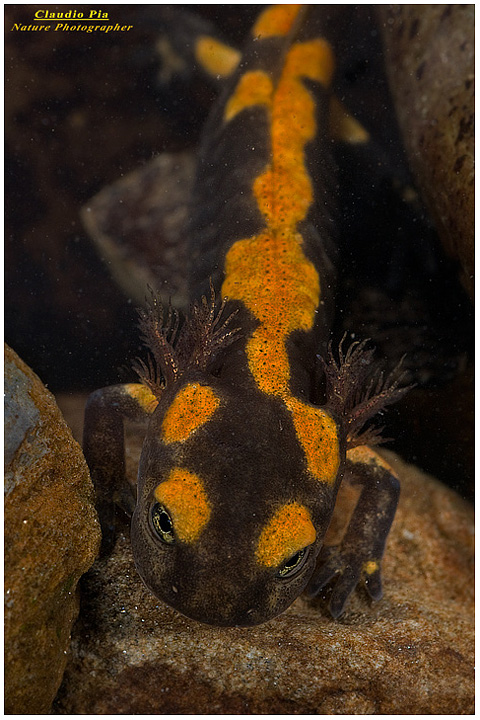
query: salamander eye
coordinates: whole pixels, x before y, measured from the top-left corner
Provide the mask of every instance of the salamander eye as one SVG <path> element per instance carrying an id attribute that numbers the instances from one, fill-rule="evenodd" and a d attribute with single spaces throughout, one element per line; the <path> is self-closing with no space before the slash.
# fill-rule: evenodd
<path id="1" fill-rule="evenodd" d="M 309 546 L 298 551 L 285 561 L 279 569 L 277 575 L 282 578 L 291 577 L 297 574 L 304 565 L 309 555 Z"/>
<path id="2" fill-rule="evenodd" d="M 164 506 L 156 502 L 151 509 L 151 523 L 156 534 L 163 542 L 170 545 L 175 543 L 175 539 L 172 520 L 168 512 Z"/>

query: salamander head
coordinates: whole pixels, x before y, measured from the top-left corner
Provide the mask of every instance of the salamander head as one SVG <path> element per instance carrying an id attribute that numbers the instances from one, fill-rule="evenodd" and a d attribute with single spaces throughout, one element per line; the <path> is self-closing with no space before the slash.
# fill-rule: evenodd
<path id="1" fill-rule="evenodd" d="M 319 482 L 309 470 L 291 413 L 282 400 L 253 390 L 234 390 L 219 379 L 199 376 L 189 380 L 185 378 L 165 393 L 151 419 L 140 462 L 137 506 L 132 521 L 132 545 L 137 569 L 148 588 L 156 595 L 188 617 L 213 625 L 253 625 L 269 620 L 285 610 L 304 589 L 312 573 L 333 508 L 336 486 L 331 482 Z"/>

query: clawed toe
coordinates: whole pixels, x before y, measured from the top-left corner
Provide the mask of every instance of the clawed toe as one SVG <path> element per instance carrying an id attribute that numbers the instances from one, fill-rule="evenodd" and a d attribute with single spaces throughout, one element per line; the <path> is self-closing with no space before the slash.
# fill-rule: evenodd
<path id="1" fill-rule="evenodd" d="M 308 588 L 308 593 L 311 598 L 317 595 L 330 583 L 332 588 L 328 605 L 331 615 L 336 619 L 343 613 L 347 600 L 363 577 L 367 592 L 374 602 L 382 597 L 382 588 L 379 564 L 374 560 L 364 561 L 352 552 L 333 547 L 323 549 L 320 557 L 318 570 L 314 574 Z"/>

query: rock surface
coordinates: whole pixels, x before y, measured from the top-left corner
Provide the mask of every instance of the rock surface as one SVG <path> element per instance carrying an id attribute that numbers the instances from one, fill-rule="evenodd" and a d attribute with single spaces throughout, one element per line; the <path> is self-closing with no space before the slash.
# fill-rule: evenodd
<path id="1" fill-rule="evenodd" d="M 74 441 L 52 396 L 37 377 L 8 346 L 5 355 L 5 600 L 5 711 L 9 714 L 25 714 L 48 713 L 62 678 L 72 625 L 78 614 L 78 594 L 76 590 L 78 579 L 92 564 L 97 553 L 99 541 L 99 527 L 93 503 L 93 490 L 86 464 L 78 444 Z"/>
<path id="2" fill-rule="evenodd" d="M 122 528 L 112 557 L 97 562 L 82 582 L 82 611 L 74 632 L 71 653 L 63 683 L 54 706 L 57 714 L 406 714 L 464 714 L 473 713 L 474 679 L 473 602 L 473 512 L 470 506 L 440 483 L 398 459 L 393 453 L 386 453 L 402 479 L 402 496 L 384 560 L 384 600 L 372 606 L 361 589 L 354 594 L 342 619 L 336 622 L 327 615 L 323 599 L 299 598 L 287 612 L 267 624 L 251 628 L 212 628 L 184 618 L 151 595 L 136 574 L 129 545 L 127 524 Z M 129 441 L 128 470 L 133 480 L 139 441 L 134 435 Z M 341 527 L 340 521 L 331 529 L 330 542 Z M 346 495 L 340 504 L 349 504 Z"/>
<path id="3" fill-rule="evenodd" d="M 401 129 L 416 182 L 429 208 L 442 241 L 450 254 L 460 261 L 462 268 L 462 282 L 473 297 L 474 249 L 474 21 L 475 8 L 474 4 L 454 5 L 378 5 L 378 11 L 383 37 L 388 75 Z"/>
<path id="4" fill-rule="evenodd" d="M 139 306 L 145 303 L 145 293 L 148 286 L 162 292 L 164 297 L 174 296 L 177 306 L 187 306 L 187 275 L 185 271 L 188 257 L 187 238 L 188 199 L 190 195 L 195 169 L 194 155 L 187 153 L 163 153 L 144 166 L 102 190 L 82 208 L 82 218 L 85 226 L 98 248 L 100 255 L 109 266 L 110 271 L 124 292 Z"/>

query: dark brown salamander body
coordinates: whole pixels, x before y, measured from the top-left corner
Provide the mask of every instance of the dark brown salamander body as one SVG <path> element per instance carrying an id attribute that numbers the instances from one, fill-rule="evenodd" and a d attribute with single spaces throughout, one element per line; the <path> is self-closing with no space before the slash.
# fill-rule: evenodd
<path id="1" fill-rule="evenodd" d="M 337 575 L 330 601 L 331 614 L 338 617 L 350 592 L 363 578 L 373 599 L 381 597 L 380 562 L 398 499 L 398 482 L 388 466 L 365 442 L 378 440 L 374 431 L 360 433 L 366 421 L 401 394 L 396 383 L 377 383 L 374 393 L 357 394 L 365 387 L 371 356 L 360 344 L 352 347 L 337 365 L 326 349 L 333 292 L 334 210 L 328 114 L 333 58 L 330 46 L 304 18 L 308 6 L 286 5 L 269 7 L 260 15 L 241 61 L 206 126 L 194 196 L 190 236 L 192 244 L 191 283 L 193 297 L 210 296 L 195 305 L 180 330 L 173 310 L 166 317 L 158 302 L 142 313 L 142 328 L 154 360 L 139 366 L 142 383 L 107 388 L 92 394 L 86 413 L 85 452 L 100 495 L 101 513 L 107 517 L 115 493 L 126 505 L 122 418 L 151 415 L 139 468 L 137 499 L 132 520 L 132 547 L 137 568 L 146 585 L 159 597 L 189 617 L 214 625 L 254 625 L 280 614 L 309 585 L 314 594 Z M 361 488 L 360 498 L 341 546 L 324 553 L 317 569 L 317 561 L 345 471 Z M 316 368 L 316 354 L 323 349 L 326 391 L 322 407 Z M 222 297 L 221 308 L 215 308 L 214 295 Z"/>

